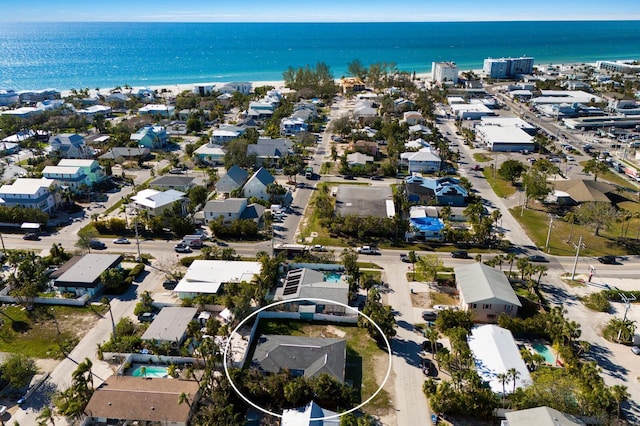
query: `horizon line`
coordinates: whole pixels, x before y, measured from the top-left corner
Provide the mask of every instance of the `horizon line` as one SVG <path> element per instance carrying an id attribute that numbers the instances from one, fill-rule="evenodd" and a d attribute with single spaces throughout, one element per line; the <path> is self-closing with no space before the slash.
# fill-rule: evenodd
<path id="1" fill-rule="evenodd" d="M 5 24 L 46 23 L 167 23 L 179 23 L 206 24 L 210 23 L 223 24 L 361 24 L 384 23 L 406 24 L 419 23 L 511 23 L 534 22 L 627 22 L 640 21 L 640 17 L 636 17 L 627 19 L 594 17 L 595 18 L 557 19 L 518 19 L 474 20 L 472 19 L 466 20 L 365 20 L 359 21 L 355 20 L 351 21 L 343 20 L 321 20 L 315 21 L 311 20 L 289 21 L 266 20 L 262 21 L 257 20 L 243 21 L 215 20 L 206 21 L 188 20 L 19 20 L 5 21 Z"/>

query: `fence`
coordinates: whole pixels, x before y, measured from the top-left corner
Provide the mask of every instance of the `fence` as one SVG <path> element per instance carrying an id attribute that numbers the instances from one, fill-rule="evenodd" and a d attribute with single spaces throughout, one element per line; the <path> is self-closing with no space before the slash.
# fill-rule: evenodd
<path id="1" fill-rule="evenodd" d="M 52 305 L 75 306 L 85 306 L 88 301 L 90 297 L 89 295 L 84 295 L 74 299 L 58 298 L 51 298 L 37 297 L 29 299 L 31 303 L 36 304 Z M 23 303 L 24 299 L 19 298 L 11 296 L 2 295 L 0 298 L 0 303 Z"/>

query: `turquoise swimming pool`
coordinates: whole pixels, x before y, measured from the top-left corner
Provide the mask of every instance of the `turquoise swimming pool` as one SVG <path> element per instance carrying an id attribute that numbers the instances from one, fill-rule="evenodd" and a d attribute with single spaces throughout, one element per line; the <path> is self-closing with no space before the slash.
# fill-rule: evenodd
<path id="1" fill-rule="evenodd" d="M 168 376 L 167 367 L 161 366 L 139 366 L 135 368 L 131 374 L 131 376 L 136 377 L 142 377 L 163 378 L 167 378 Z"/>
<path id="2" fill-rule="evenodd" d="M 340 282 L 342 279 L 343 274 L 342 273 L 334 272 L 329 272 L 324 274 L 326 283 L 327 282 Z"/>
<path id="3" fill-rule="evenodd" d="M 552 365 L 554 365 L 556 361 L 551 349 L 548 345 L 543 344 L 539 343 L 535 343 L 531 345 L 537 353 L 543 356 L 546 362 Z"/>

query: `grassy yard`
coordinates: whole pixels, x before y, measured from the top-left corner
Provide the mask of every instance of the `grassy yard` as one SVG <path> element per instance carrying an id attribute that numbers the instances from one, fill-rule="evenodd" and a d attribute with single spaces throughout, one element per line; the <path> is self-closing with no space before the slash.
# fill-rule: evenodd
<path id="1" fill-rule="evenodd" d="M 366 400 L 378 389 L 386 371 L 388 360 L 388 355 L 384 349 L 380 349 L 374 340 L 370 338 L 366 330 L 355 326 L 333 325 L 284 320 L 261 320 L 259 327 L 259 334 L 273 334 L 314 337 L 343 337 L 347 340 L 346 379 L 352 382 L 354 389 L 361 389 L 357 399 L 358 403 Z M 371 402 L 362 408 L 366 412 L 375 415 L 382 415 L 391 408 L 390 395 L 384 388 Z M 377 379 L 376 376 L 382 374 L 381 378 Z"/>
<path id="2" fill-rule="evenodd" d="M 517 188 L 512 185 L 511 182 L 506 181 L 498 177 L 492 177 L 493 168 L 485 168 L 483 174 L 489 184 L 497 196 L 504 198 L 510 197 L 512 195 L 516 192 Z"/>
<path id="3" fill-rule="evenodd" d="M 63 358 L 63 347 L 70 352 L 83 336 L 101 317 L 102 313 L 99 309 L 90 307 L 81 308 L 37 305 L 29 312 L 20 305 L 11 305 L 0 308 L 0 352 L 20 353 L 35 358 Z"/>
<path id="4" fill-rule="evenodd" d="M 474 153 L 473 155 L 473 159 L 477 162 L 486 162 L 493 161 L 493 159 L 492 157 L 487 155 L 484 153 Z"/>
<path id="5" fill-rule="evenodd" d="M 598 175 L 599 180 L 607 181 L 613 184 L 621 186 L 630 189 L 634 191 L 638 191 L 638 187 L 621 175 L 610 170 L 603 173 Z M 584 161 L 579 163 L 583 168 L 587 161 Z"/>
<path id="6" fill-rule="evenodd" d="M 576 243 L 581 235 L 585 246 L 581 251 L 582 256 L 600 256 L 605 254 L 618 255 L 630 254 L 626 248 L 618 244 L 615 239 L 620 235 L 622 223 L 614 222 L 610 230 L 600 230 L 600 236 L 595 236 L 592 229 L 578 224 L 574 224 L 571 241 Z M 530 208 L 523 210 L 525 215 L 521 216 L 521 208 L 517 207 L 510 210 L 515 219 L 522 225 L 528 235 L 538 247 L 544 248 L 548 231 L 549 219 L 546 212 L 537 208 Z M 571 224 L 561 219 L 554 219 L 549 246 L 549 254 L 556 255 L 568 256 L 575 255 L 574 245 L 567 241 L 571 231 Z M 629 224 L 629 236 L 633 236 L 640 227 L 640 219 L 632 219 Z"/>

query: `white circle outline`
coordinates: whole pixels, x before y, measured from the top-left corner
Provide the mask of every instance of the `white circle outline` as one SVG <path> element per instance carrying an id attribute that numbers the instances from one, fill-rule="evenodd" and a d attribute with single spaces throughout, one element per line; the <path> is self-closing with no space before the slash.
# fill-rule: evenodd
<path id="1" fill-rule="evenodd" d="M 383 388 L 390 376 L 392 363 L 392 353 L 389 341 L 378 324 L 367 315 L 355 308 L 342 303 L 331 300 L 318 298 L 295 298 L 272 303 L 261 308 L 253 312 L 248 316 L 242 320 L 230 334 L 224 349 L 223 358 L 223 367 L 227 378 L 231 386 L 240 397 L 251 406 L 260 411 L 281 419 L 283 415 L 272 412 L 254 403 L 243 394 L 236 386 L 230 376 L 227 361 L 227 355 L 229 351 L 231 340 L 231 336 L 236 333 L 249 319 L 263 311 L 272 307 L 288 303 L 304 301 L 318 301 L 343 306 L 363 316 L 375 326 L 384 340 L 388 350 L 389 360 L 386 374 L 382 383 L 379 387 L 368 399 L 357 406 L 347 411 L 334 415 L 310 419 L 316 421 L 334 419 L 353 412 L 359 409 L 370 402 Z"/>

